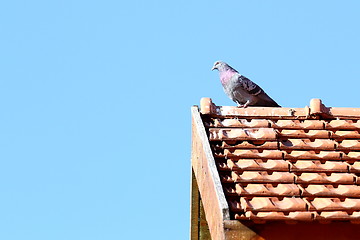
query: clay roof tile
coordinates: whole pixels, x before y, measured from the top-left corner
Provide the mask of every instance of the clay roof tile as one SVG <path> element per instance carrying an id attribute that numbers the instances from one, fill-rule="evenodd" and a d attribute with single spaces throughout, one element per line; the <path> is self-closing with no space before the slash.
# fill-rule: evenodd
<path id="1" fill-rule="evenodd" d="M 202 99 L 199 115 L 201 119 L 210 149 L 225 199 L 229 206 L 229 211 L 231 219 L 256 222 L 273 221 L 349 221 L 355 223 L 360 223 L 360 109 L 325 107 L 320 100 L 311 100 L 310 107 L 298 108 L 280 108 L 254 107 L 242 108 L 227 106 L 217 106 L 209 99 Z M 197 166 L 199 158 L 194 158 L 193 166 Z M 204 171 L 203 165 L 198 171 Z"/>

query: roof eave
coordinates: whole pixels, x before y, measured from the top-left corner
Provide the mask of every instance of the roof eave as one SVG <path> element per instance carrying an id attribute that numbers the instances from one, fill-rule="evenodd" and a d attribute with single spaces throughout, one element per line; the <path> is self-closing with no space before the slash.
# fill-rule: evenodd
<path id="1" fill-rule="evenodd" d="M 206 132 L 198 107 L 194 106 L 191 110 L 192 114 L 192 152 L 191 156 L 192 168 L 193 169 L 198 187 L 205 212 L 205 216 L 208 223 L 211 236 L 212 239 L 222 240 L 231 239 L 235 236 L 247 237 L 242 239 L 249 239 L 257 234 L 236 220 L 230 220 L 230 214 L 229 207 L 224 194 L 223 191 L 219 176 Z"/>

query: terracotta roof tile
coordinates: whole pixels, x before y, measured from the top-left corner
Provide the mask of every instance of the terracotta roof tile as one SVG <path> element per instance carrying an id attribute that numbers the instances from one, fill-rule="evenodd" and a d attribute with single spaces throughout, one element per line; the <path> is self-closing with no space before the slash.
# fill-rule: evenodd
<path id="1" fill-rule="evenodd" d="M 282 138 L 295 138 L 318 139 L 323 139 L 321 138 L 328 139 L 330 138 L 332 132 L 327 130 L 310 130 L 292 129 L 278 129 L 279 135 Z"/>
<path id="2" fill-rule="evenodd" d="M 246 170 L 259 171 L 263 170 L 282 171 L 288 171 L 289 169 L 289 164 L 287 161 L 283 160 L 271 160 L 251 159 L 243 159 L 238 161 L 234 161 L 229 159 L 228 161 L 227 159 L 227 164 L 231 170 Z"/>
<path id="3" fill-rule="evenodd" d="M 341 152 L 331 151 L 316 151 L 310 150 L 310 151 L 290 150 L 292 151 L 287 150 L 285 151 L 283 151 L 285 160 L 286 159 L 300 159 L 319 160 L 340 160 L 341 158 Z"/>
<path id="4" fill-rule="evenodd" d="M 315 140 L 308 139 L 304 138 L 306 139 L 281 139 L 279 143 L 279 148 L 281 149 L 306 150 L 335 150 L 337 144 L 334 140 L 328 139 L 313 139 Z"/>
<path id="5" fill-rule="evenodd" d="M 338 141 L 337 146 L 336 148 L 340 150 L 345 150 L 345 151 L 349 150 L 353 151 L 356 150 L 360 150 L 360 142 L 359 140 L 355 140 L 351 139 L 352 140 L 346 140 Z"/>
<path id="6" fill-rule="evenodd" d="M 221 146 L 217 146 L 223 148 L 230 148 L 253 149 L 259 148 L 264 149 L 278 149 L 278 143 L 277 141 L 271 142 L 273 141 L 256 140 L 246 141 L 235 141 L 237 140 L 231 141 L 229 141 L 223 140 Z"/>
<path id="7" fill-rule="evenodd" d="M 350 162 L 357 161 L 355 160 L 360 160 L 360 152 L 356 152 L 352 151 L 348 152 L 343 151 L 345 152 L 341 152 L 342 156 L 342 160 L 346 160 Z"/>
<path id="8" fill-rule="evenodd" d="M 338 184 L 354 184 L 356 177 L 354 174 L 346 173 L 331 173 L 329 176 L 325 173 L 302 173 L 296 178 L 296 183 L 312 183 L 331 184 L 329 183 Z"/>
<path id="9" fill-rule="evenodd" d="M 349 171 L 351 172 L 360 173 L 360 163 L 359 161 L 355 161 L 357 162 L 349 163 L 350 168 Z"/>
<path id="10" fill-rule="evenodd" d="M 294 184 L 250 184 L 244 185 L 240 184 L 236 184 L 236 192 L 238 195 L 247 196 L 281 196 L 279 197 L 288 196 L 300 196 L 300 190 L 298 186 Z"/>
<path id="11" fill-rule="evenodd" d="M 325 123 L 324 121 L 314 120 L 269 120 L 271 124 L 271 127 L 277 129 L 293 129 L 310 130 L 308 129 L 315 130 L 320 130 L 325 129 Z"/>
<path id="12" fill-rule="evenodd" d="M 348 130 L 336 130 L 331 132 L 331 138 L 340 139 L 356 139 L 360 138 L 360 135 L 358 131 Z"/>
<path id="13" fill-rule="evenodd" d="M 318 215 L 316 216 L 317 220 L 349 220 L 350 217 L 351 219 L 351 215 L 346 212 L 342 211 L 323 211 Z"/>
<path id="14" fill-rule="evenodd" d="M 335 196 L 340 198 L 351 197 L 356 197 L 360 196 L 360 186 L 352 185 L 339 185 L 336 187 L 332 185 L 308 185 L 306 188 L 305 186 L 301 196 L 305 196 L 320 197 L 335 197 Z"/>
<path id="15" fill-rule="evenodd" d="M 264 183 L 294 183 L 294 180 L 296 176 L 292 173 L 286 172 L 275 172 L 271 173 L 264 171 L 244 171 L 242 172 L 232 171 L 231 179 L 235 182 L 251 183 L 255 182 Z"/>
<path id="16" fill-rule="evenodd" d="M 270 128 L 249 128 L 251 129 L 243 128 L 210 128 L 209 131 L 209 137 L 211 141 L 218 140 L 250 140 L 254 139 L 261 140 L 276 140 L 277 136 L 275 130 Z"/>
<path id="17" fill-rule="evenodd" d="M 259 212 L 255 213 L 251 212 L 247 212 L 244 214 L 235 214 L 235 219 L 244 220 L 251 220 L 255 222 L 255 223 L 259 221 L 260 220 L 285 220 L 283 221 L 289 220 L 306 221 L 310 221 L 314 220 L 317 213 L 315 212 L 291 212 L 287 214 L 283 212 Z"/>
<path id="18" fill-rule="evenodd" d="M 325 129 L 341 129 L 345 130 L 346 129 L 355 130 L 360 129 L 360 121 L 356 120 L 332 120 L 328 121 L 325 121 Z"/>
<path id="19" fill-rule="evenodd" d="M 234 149 L 236 150 L 225 149 L 224 151 L 225 157 L 242 158 L 250 158 L 255 159 L 253 158 L 262 159 L 283 159 L 283 153 L 282 151 L 274 150 L 267 150 L 247 149 Z"/>
<path id="20" fill-rule="evenodd" d="M 239 199 L 241 201 L 235 200 L 229 200 L 230 208 L 235 212 L 246 212 L 250 211 L 255 212 L 262 212 L 281 211 L 286 212 L 301 211 L 305 211 L 307 208 L 307 203 L 303 199 L 299 198 L 284 198 L 280 199 L 276 197 L 256 197 L 250 198 L 244 197 Z"/>
<path id="21" fill-rule="evenodd" d="M 360 223 L 360 109 L 344 108 L 329 108 L 322 105 L 321 101 L 316 99 L 311 101 L 310 107 L 300 108 L 277 108 L 255 107 L 242 108 L 214 105 L 210 99 L 202 99 L 201 108 L 202 120 L 208 135 L 210 145 L 212 149 L 223 190 L 230 209 L 230 218 L 258 222 L 278 220 L 287 221 L 350 221 L 356 223 Z"/>
<path id="22" fill-rule="evenodd" d="M 323 163 L 321 161 L 317 160 L 310 161 L 308 160 L 297 160 L 296 162 L 292 163 L 291 164 L 291 171 L 294 172 L 348 172 L 348 168 L 349 166 L 347 163 L 339 161 L 327 161 Z"/>
<path id="23" fill-rule="evenodd" d="M 270 127 L 270 123 L 268 120 L 260 119 L 249 119 L 251 120 L 243 119 L 222 119 L 216 118 L 215 120 L 214 118 L 214 123 L 209 123 L 209 126 L 218 127 L 238 127 L 245 128 L 249 127 L 254 128 L 266 128 Z"/>

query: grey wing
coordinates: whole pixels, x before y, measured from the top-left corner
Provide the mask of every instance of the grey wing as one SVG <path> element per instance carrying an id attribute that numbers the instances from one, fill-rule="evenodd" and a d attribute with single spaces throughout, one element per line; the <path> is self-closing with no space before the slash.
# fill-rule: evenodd
<path id="1" fill-rule="evenodd" d="M 256 103 L 254 103 L 255 105 L 260 106 L 279 107 L 280 107 L 274 100 L 265 93 L 262 88 L 255 83 L 253 82 L 249 79 L 241 75 L 239 77 L 239 82 L 241 83 L 241 87 L 251 95 L 253 95 L 256 99 Z"/>
<path id="2" fill-rule="evenodd" d="M 257 84 L 253 82 L 249 79 L 241 75 L 239 77 L 240 84 L 241 82 L 241 87 L 249 93 L 249 94 L 257 96 L 258 95 L 263 91 Z"/>

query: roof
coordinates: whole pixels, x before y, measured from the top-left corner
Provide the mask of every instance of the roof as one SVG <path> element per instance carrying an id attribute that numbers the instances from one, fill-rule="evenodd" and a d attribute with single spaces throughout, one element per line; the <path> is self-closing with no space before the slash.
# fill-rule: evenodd
<path id="1" fill-rule="evenodd" d="M 276 222 L 299 223 L 318 223 L 341 222 L 349 224 L 360 223 L 360 108 L 334 108 L 324 106 L 320 99 L 312 99 L 309 107 L 299 108 L 282 108 L 254 107 L 242 108 L 226 106 L 217 106 L 208 98 L 202 98 L 200 108 L 193 107 L 193 139 L 192 166 L 207 216 L 210 232 L 214 239 L 221 239 L 219 235 L 224 235 L 224 221 L 240 220 L 241 223 L 267 223 Z"/>

